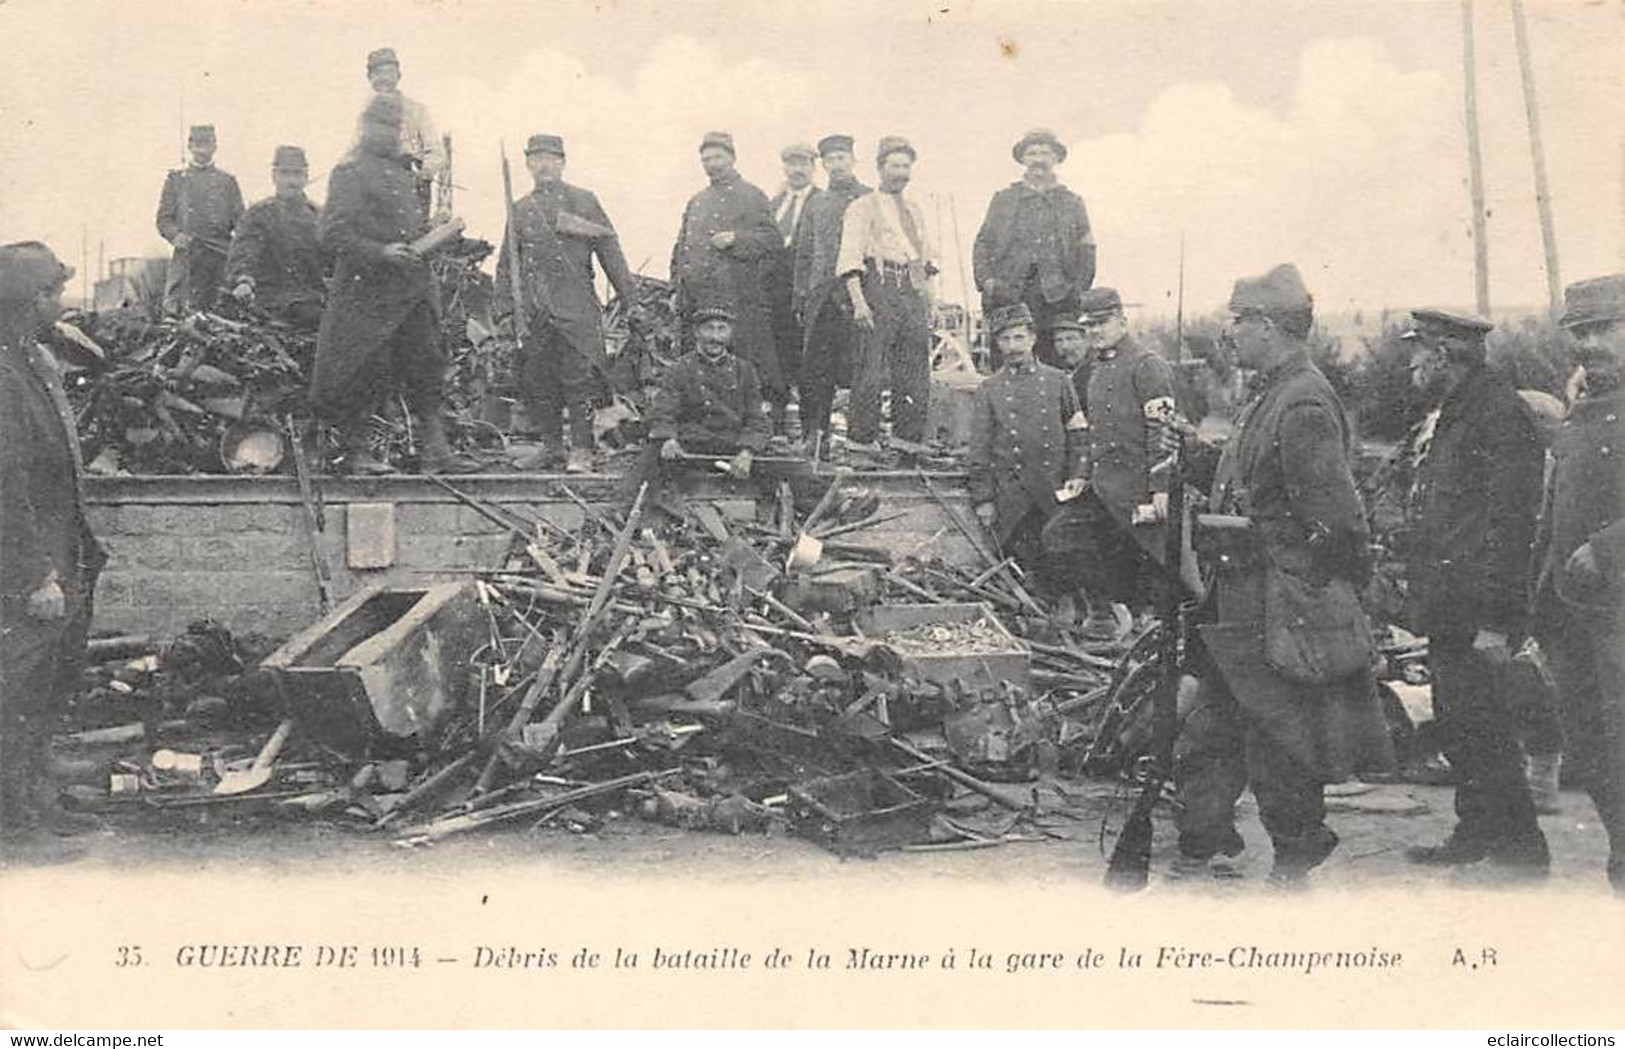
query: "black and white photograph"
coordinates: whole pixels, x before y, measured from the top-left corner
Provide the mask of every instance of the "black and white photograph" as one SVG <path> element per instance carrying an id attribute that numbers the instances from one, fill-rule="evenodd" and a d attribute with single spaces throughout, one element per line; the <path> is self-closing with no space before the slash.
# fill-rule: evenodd
<path id="1" fill-rule="evenodd" d="M 615 0 L 342 0 L 0 3 L 0 443 L 0 1028 L 30 1031 L 973 1028 L 1616 1030 L 1625 1026 L 1625 89 L 1619 0 Z"/>

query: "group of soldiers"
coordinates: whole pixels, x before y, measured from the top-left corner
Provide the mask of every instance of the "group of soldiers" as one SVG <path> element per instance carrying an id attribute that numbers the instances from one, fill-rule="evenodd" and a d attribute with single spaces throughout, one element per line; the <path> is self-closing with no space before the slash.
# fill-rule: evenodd
<path id="1" fill-rule="evenodd" d="M 1274 849 L 1273 880 L 1299 885 L 1338 845 L 1325 820 L 1325 786 L 1393 760 L 1372 676 L 1371 631 L 1358 597 L 1371 571 L 1370 529 L 1353 474 L 1347 412 L 1307 351 L 1314 302 L 1293 265 L 1235 281 L 1224 339 L 1253 383 L 1227 442 L 1210 446 L 1178 411 L 1171 365 L 1134 339 L 1117 290 L 1095 286 L 1096 251 L 1084 202 L 1055 176 L 1067 150 L 1052 132 L 1033 130 L 1012 147 L 1023 177 L 994 196 L 973 247 L 995 371 L 975 390 L 967 468 L 975 514 L 1071 628 L 1081 602 L 1087 628 L 1123 636 L 1169 593 L 1193 611 L 1177 772 L 1180 877 L 1228 877 L 1244 844 L 1235 827 L 1236 798 L 1250 787 Z M 1625 275 L 1572 284 L 1561 320 L 1578 347 L 1572 405 L 1548 442 L 1522 399 L 1486 361 L 1487 320 L 1436 310 L 1414 310 L 1412 378 L 1436 403 L 1411 489 L 1407 626 L 1429 638 L 1435 718 L 1457 783 L 1457 826 L 1447 841 L 1411 850 L 1418 864 L 1480 864 L 1517 876 L 1543 876 L 1551 863 L 1524 768 L 1508 664 L 1531 638 L 1543 649 L 1567 712 L 1569 768 L 1588 787 L 1610 841 L 1609 880 L 1625 889 L 1625 495 L 1622 484 Z M 698 148 L 708 183 L 685 207 L 671 263 L 675 302 L 691 350 L 666 369 L 647 413 L 648 444 L 627 478 L 638 485 L 723 459 L 734 477 L 762 480 L 759 457 L 799 402 L 804 428 L 801 461 L 828 451 L 836 389 L 850 386 L 846 447 L 896 459 L 918 454 L 926 434 L 936 253 L 922 209 L 907 191 L 918 153 L 900 136 L 877 143 L 875 189 L 857 179 L 855 141 L 842 133 L 783 149 L 785 187 L 771 199 L 738 174 L 732 137 L 710 132 Z M 400 62 L 387 48 L 368 56 L 373 89 L 354 150 L 332 170 L 324 209 L 305 198 L 308 165 L 301 149 L 279 146 L 272 164 L 277 194 L 244 212 L 234 179 L 212 167 L 213 129 L 193 128 L 191 166 L 167 181 L 158 224 L 176 249 L 170 290 L 189 307 L 205 305 L 216 288 L 319 330 L 311 402 L 345 434 L 344 467 L 362 475 L 392 470 L 369 451 L 364 422 L 384 392 L 397 386 L 420 419 L 426 471 L 469 470 L 445 439 L 435 284 L 418 241 L 431 231 L 427 186 L 442 162 L 424 108 L 399 94 Z M 0 441 L 4 622 L 0 638 L 5 827 L 77 828 L 48 787 L 50 722 L 80 663 L 101 553 L 85 522 L 75 430 L 39 333 L 57 319 L 69 270 L 41 243 L 0 247 Z M 496 315 L 517 336 L 519 382 L 542 441 L 521 469 L 592 468 L 591 416 L 606 370 L 594 263 L 629 304 L 638 296 L 612 223 L 595 194 L 564 182 L 565 142 L 542 132 L 525 145 L 534 190 L 513 204 L 497 267 Z M 1169 491 L 1174 477 L 1203 494 L 1180 522 L 1231 521 L 1170 544 Z M 810 469 L 787 471 L 797 500 L 817 499 Z M 889 388 L 891 448 L 881 440 Z"/>

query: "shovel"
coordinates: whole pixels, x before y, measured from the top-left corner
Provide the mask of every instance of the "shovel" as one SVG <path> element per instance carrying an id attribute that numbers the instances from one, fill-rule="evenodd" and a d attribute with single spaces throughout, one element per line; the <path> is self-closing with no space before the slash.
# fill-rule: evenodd
<path id="1" fill-rule="evenodd" d="M 284 719 L 264 745 L 249 769 L 228 771 L 222 778 L 213 791 L 215 795 L 229 795 L 240 794 L 255 790 L 264 785 L 270 779 L 274 764 L 293 729 L 293 719 Z"/>

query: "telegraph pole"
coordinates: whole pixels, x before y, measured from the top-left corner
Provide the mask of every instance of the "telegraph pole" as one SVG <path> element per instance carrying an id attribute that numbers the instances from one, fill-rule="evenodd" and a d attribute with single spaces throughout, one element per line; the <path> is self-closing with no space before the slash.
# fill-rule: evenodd
<path id="1" fill-rule="evenodd" d="M 1562 288 L 1556 242 L 1540 127 L 1538 104 L 1525 18 L 1522 0 L 1509 0 L 1512 13 L 1515 39 L 1520 69 L 1533 164 L 1537 206 L 1543 241 L 1549 308 L 1554 315 L 1562 308 Z"/>
<path id="2" fill-rule="evenodd" d="M 1468 143 L 1475 257 L 1476 310 L 1481 315 L 1488 316 L 1490 308 L 1487 241 L 1483 177 L 1476 98 L 1476 86 L 1473 0 L 1462 0 L 1465 123 Z"/>

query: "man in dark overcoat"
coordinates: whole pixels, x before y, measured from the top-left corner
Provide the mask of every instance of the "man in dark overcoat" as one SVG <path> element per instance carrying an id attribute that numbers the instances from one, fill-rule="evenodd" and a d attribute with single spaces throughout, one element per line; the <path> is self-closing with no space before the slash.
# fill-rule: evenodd
<path id="1" fill-rule="evenodd" d="M 1260 277 L 1238 279 L 1228 304 L 1233 317 L 1228 330 L 1243 366 L 1255 373 L 1250 396 L 1213 471 L 1210 505 L 1221 513 L 1246 516 L 1253 524 L 1245 536 L 1228 544 L 1219 558 L 1211 621 L 1199 630 L 1211 662 L 1194 709 L 1186 719 L 1176 771 L 1180 797 L 1178 872 L 1206 868 L 1215 855 L 1235 856 L 1245 847 L 1234 826 L 1234 804 L 1245 787 L 1251 788 L 1274 849 L 1271 883 L 1295 886 L 1334 851 L 1339 839 L 1325 823 L 1324 787 L 1362 769 L 1385 768 L 1392 758 L 1369 667 L 1320 685 L 1301 683 L 1266 662 L 1266 631 L 1287 630 L 1290 640 L 1307 640 L 1294 623 L 1266 615 L 1266 573 L 1279 570 L 1310 586 L 1349 583 L 1356 592 L 1370 572 L 1369 534 L 1350 466 L 1350 436 L 1342 405 L 1323 374 L 1310 361 L 1305 339 L 1313 320 L 1312 301 L 1295 267 L 1287 263 Z M 1348 626 L 1352 636 L 1333 640 L 1354 646 L 1370 644 L 1364 621 Z M 1196 447 L 1191 458 L 1197 476 L 1211 455 Z"/>
<path id="2" fill-rule="evenodd" d="M 213 125 L 192 126 L 188 136 L 189 166 L 167 173 L 156 217 L 157 232 L 174 247 L 166 274 L 163 306 L 169 314 L 213 307 L 222 282 L 232 234 L 245 209 L 237 180 L 213 164 L 218 141 Z"/>
<path id="3" fill-rule="evenodd" d="M 700 161 L 711 183 L 687 201 L 671 261 L 671 279 L 675 288 L 678 312 L 686 325 L 693 326 L 693 312 L 700 307 L 723 306 L 734 316 L 733 343 L 736 353 L 753 364 L 761 380 L 764 395 L 775 403 L 784 403 L 788 395 L 787 378 L 780 367 L 773 337 L 770 310 L 762 276 L 768 256 L 782 249 L 782 239 L 764 193 L 742 177 L 735 167 L 736 153 L 732 136 L 722 132 L 706 133 L 700 147 Z"/>
<path id="4" fill-rule="evenodd" d="M 607 367 L 600 306 L 594 283 L 594 258 L 623 302 L 636 303 L 638 290 L 612 223 L 594 193 L 564 182 L 565 150 L 561 136 L 536 133 L 527 141 L 526 160 L 535 182 L 534 191 L 515 202 L 526 318 L 518 363 L 519 378 L 533 424 L 541 432 L 541 450 L 517 464 L 523 469 L 543 469 L 564 459 L 561 435 L 565 409 L 569 411 L 569 472 L 588 472 L 592 467 L 594 407 Z M 513 231 L 509 231 L 503 242 L 496 274 L 496 315 L 513 315 L 511 267 Z"/>
<path id="5" fill-rule="evenodd" d="M 1530 554 L 1543 479 L 1545 453 L 1533 416 L 1510 383 L 1486 363 L 1485 335 L 1494 326 L 1481 318 L 1432 309 L 1413 310 L 1412 382 L 1438 404 L 1440 410 L 1413 482 L 1414 521 L 1406 552 L 1408 586 L 1406 627 L 1428 637 L 1434 716 L 1456 784 L 1456 826 L 1445 843 L 1408 849 L 1412 862 L 1437 865 L 1469 864 L 1486 858 L 1509 873 L 1545 875 L 1550 861 L 1527 782 L 1507 674 L 1512 656 L 1526 635 Z"/>
<path id="6" fill-rule="evenodd" d="M 804 143 L 794 143 L 783 148 L 780 153 L 785 182 L 768 204 L 782 239 L 782 248 L 771 253 L 764 264 L 764 276 L 772 317 L 775 346 L 787 389 L 799 392 L 800 370 L 804 333 L 795 305 L 799 295 L 805 295 L 805 288 L 797 288 L 796 256 L 801 242 L 808 234 L 810 208 L 823 191 L 812 181 L 817 155 L 813 147 Z M 783 430 L 785 402 L 773 402 L 775 429 Z"/>
<path id="7" fill-rule="evenodd" d="M 1577 339 L 1583 376 L 1580 390 L 1552 445 L 1554 464 L 1548 485 L 1535 556 L 1534 631 L 1546 655 L 1568 718 L 1569 762 L 1587 788 L 1609 839 L 1608 878 L 1616 892 L 1625 894 L 1625 381 L 1625 274 L 1580 281 L 1567 287 L 1561 324 Z"/>
<path id="8" fill-rule="evenodd" d="M 445 359 L 437 327 L 438 302 L 430 266 L 410 245 L 428 231 L 427 215 L 418 195 L 416 177 L 400 163 L 401 102 L 394 94 L 376 94 L 363 115 L 363 137 L 351 158 L 333 169 L 321 223 L 321 242 L 335 260 L 333 287 L 322 318 L 310 397 L 317 411 L 344 431 L 344 467 L 353 474 L 390 473 L 393 468 L 372 455 L 368 421 L 383 396 L 399 387 L 419 423 L 422 468 L 429 473 L 473 471 L 478 465 L 452 452 L 442 414 Z"/>
<path id="9" fill-rule="evenodd" d="M 310 329 L 318 326 L 326 293 L 325 264 L 319 241 L 319 211 L 305 193 L 309 165 L 302 147 L 285 145 L 276 148 L 271 171 L 276 194 L 251 206 L 237 223 L 226 265 L 226 284 L 236 301 L 253 304 L 300 327 Z"/>
<path id="10" fill-rule="evenodd" d="M 971 416 L 967 468 L 970 493 L 977 516 L 1006 553 L 1017 558 L 1043 594 L 1059 593 L 1053 585 L 1059 566 L 1051 566 L 1039 538 L 1045 524 L 1058 510 L 1060 493 L 1071 499 L 1085 488 L 1087 426 L 1068 374 L 1034 359 L 1032 318 L 1024 303 L 1003 307 L 989 319 L 991 334 L 1004 348 L 1005 365 L 976 388 Z"/>
<path id="11" fill-rule="evenodd" d="M 827 448 L 832 406 L 837 387 L 849 385 L 860 333 L 852 318 L 851 304 L 836 274 L 844 217 L 849 203 L 873 189 L 855 178 L 854 140 L 845 134 L 826 135 L 818 144 L 820 161 L 827 175 L 827 189 L 809 199 L 796 247 L 793 308 L 805 330 L 799 378 L 801 414 L 806 445 L 817 450 Z"/>
<path id="12" fill-rule="evenodd" d="M 82 670 L 96 578 L 106 558 L 88 526 L 80 483 L 82 473 L 75 427 L 55 363 L 36 338 L 61 315 L 61 293 L 73 273 L 43 243 L 27 242 L 0 247 L 0 831 L 11 841 L 43 827 L 67 835 L 95 825 L 96 820 L 64 811 L 50 778 L 52 732 Z"/>
<path id="13" fill-rule="evenodd" d="M 1035 129 L 1022 136 L 1012 149 L 1013 158 L 1026 169 L 1023 178 L 994 194 L 973 246 L 973 278 L 981 295 L 984 314 L 1017 301 L 1026 303 L 1039 329 L 1038 356 L 1043 363 L 1056 364 L 1048 335 L 1053 317 L 1079 315 L 1081 294 L 1092 286 L 1096 270 L 1096 248 L 1083 198 L 1058 181 L 1055 168 L 1066 160 L 1067 148 L 1051 130 Z"/>

